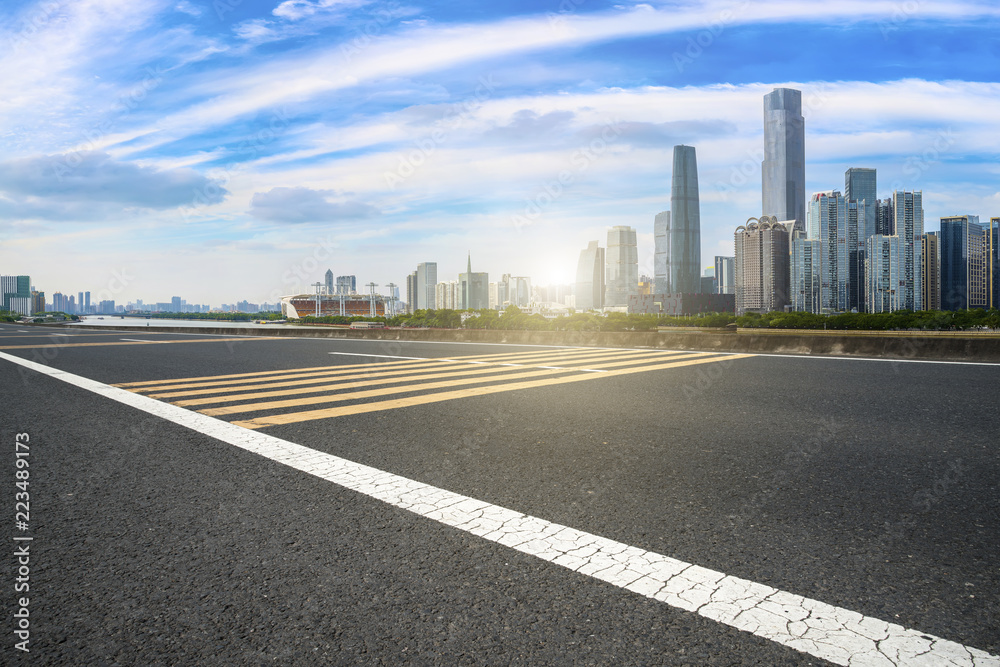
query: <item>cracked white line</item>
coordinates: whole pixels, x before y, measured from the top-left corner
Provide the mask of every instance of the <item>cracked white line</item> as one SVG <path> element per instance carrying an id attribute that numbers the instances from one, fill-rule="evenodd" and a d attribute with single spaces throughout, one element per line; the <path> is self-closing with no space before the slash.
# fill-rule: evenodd
<path id="1" fill-rule="evenodd" d="M 1000 657 L 964 645 L 750 581 L 705 568 L 454 493 L 318 451 L 118 388 L 1 352 L 0 358 L 106 397 L 264 457 L 433 520 L 487 539 L 577 572 L 784 645 L 825 660 L 850 667 L 890 665 L 935 665 L 1000 667 Z"/>

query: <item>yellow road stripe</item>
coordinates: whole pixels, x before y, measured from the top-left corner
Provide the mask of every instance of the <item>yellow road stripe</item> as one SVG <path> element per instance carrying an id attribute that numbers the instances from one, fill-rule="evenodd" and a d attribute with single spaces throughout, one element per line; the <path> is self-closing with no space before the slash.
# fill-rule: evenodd
<path id="1" fill-rule="evenodd" d="M 421 364 L 441 360 L 437 358 L 426 358 L 428 359 L 400 360 L 351 365 L 349 369 L 342 366 L 330 365 L 297 369 L 287 369 L 224 375 L 152 380 L 123 383 L 111 385 L 122 388 L 131 388 L 149 386 L 169 385 L 178 383 L 229 379 L 230 378 L 250 378 L 252 382 L 256 376 L 272 376 L 285 373 L 296 373 L 313 371 L 324 372 L 342 368 L 346 372 L 354 372 L 358 369 L 365 368 L 383 368 L 395 364 L 399 365 L 408 364 Z M 519 352 L 485 355 L 477 355 L 461 357 L 453 357 L 450 359 L 473 361 L 512 357 L 533 354 L 551 354 L 551 350 L 529 353 Z M 582 353 L 594 352 L 594 348 L 572 348 L 566 352 L 573 352 L 578 350 Z"/>
<path id="2" fill-rule="evenodd" d="M 425 394 L 399 399 L 269 416 L 248 420 L 231 422 L 237 425 L 250 429 L 358 414 L 427 404 L 462 398 L 480 396 L 509 391 L 591 380 L 600 377 L 617 376 L 634 373 L 667 369 L 756 356 L 741 353 L 720 357 L 704 358 L 661 364 L 645 367 L 613 370 L 599 374 L 579 374 L 566 377 L 550 378 L 521 382 L 468 388 L 454 391 Z"/>
<path id="3" fill-rule="evenodd" d="M 465 357 L 455 358 L 431 358 L 416 360 L 406 360 L 371 364 L 322 367 L 323 371 L 310 368 L 284 371 L 285 375 L 269 375 L 265 377 L 251 377 L 235 376 L 242 379 L 220 379 L 234 376 L 214 376 L 194 379 L 207 381 L 186 383 L 182 380 L 171 380 L 137 383 L 129 383 L 114 385 L 138 392 L 156 391 L 160 392 L 207 387 L 229 386 L 236 390 L 251 390 L 256 387 L 239 388 L 232 385 L 260 382 L 271 382 L 275 380 L 314 378 L 319 382 L 328 377 L 344 375 L 351 376 L 342 379 L 352 379 L 362 377 L 376 377 L 387 374 L 395 374 L 398 367 L 406 370 L 438 367 L 444 363 L 452 364 L 457 363 L 498 364 L 502 361 L 478 361 L 477 358 L 469 360 Z M 599 352 L 589 351 L 585 354 L 574 355 L 566 360 L 571 360 L 596 356 Z M 358 370 L 363 368 L 380 369 L 359 374 Z M 165 398 L 166 394 L 148 394 L 155 398 Z M 507 360 L 525 361 L 518 358 L 508 357 Z M 138 384 L 146 385 L 139 388 Z"/>
<path id="4" fill-rule="evenodd" d="M 245 391 L 268 390 L 283 387 L 289 387 L 318 384 L 327 380 L 326 376 L 278 382 L 272 382 L 234 387 L 230 385 L 218 387 L 189 389 L 181 391 L 172 391 L 146 394 L 152 398 L 165 399 L 187 396 L 218 394 L 235 391 Z M 391 375 L 398 375 L 411 371 L 412 366 L 400 370 L 393 366 L 388 368 L 382 373 L 369 373 L 351 376 L 343 376 L 338 379 L 349 379 L 377 377 Z M 618 357 L 618 354 L 609 354 L 595 357 L 587 360 L 586 366 L 592 366 L 591 361 Z M 488 365 L 494 372 L 506 367 L 493 362 L 480 362 Z M 468 363 L 461 360 L 443 359 L 441 363 Z M 643 363 L 646 359 L 639 357 L 632 357 L 633 363 Z M 170 389 L 173 387 L 159 387 L 155 390 Z M 446 369 L 441 372 L 447 372 L 452 369 Z"/>
<path id="5" fill-rule="evenodd" d="M 126 341 L 58 344 L 40 345 L 26 345 L 0 346 L 0 350 L 23 349 L 69 348 L 101 346 L 159 345 L 165 344 L 186 343 L 252 341 L 275 340 L 268 337 L 254 337 L 247 336 L 235 338 L 208 338 L 177 340 L 148 341 Z"/>
<path id="6" fill-rule="evenodd" d="M 275 401 L 267 401 L 199 410 L 201 413 L 212 416 L 325 403 L 331 403 L 382 396 L 496 381 L 501 382 L 568 373 L 580 373 L 567 367 L 566 369 L 546 369 L 485 377 L 476 377 L 447 381 L 417 383 L 418 377 L 405 378 L 409 384 L 373 390 L 340 392 L 325 395 Z M 262 397 L 298 393 L 312 393 L 326 389 L 325 386 L 284 392 L 266 392 L 257 395 L 226 397 L 226 402 L 245 398 Z M 210 399 L 197 399 L 190 401 L 182 401 L 174 404 L 185 407 L 198 403 L 223 402 Z M 375 384 L 362 382 L 349 385 L 331 385 L 331 389 L 345 388 Z M 676 357 L 678 359 L 704 357 L 704 354 L 689 354 Z M 600 364 L 596 367 L 616 366 L 621 364 Z M 495 373 L 495 369 L 483 369 L 491 371 Z M 468 373 L 453 373 L 463 375 Z"/>

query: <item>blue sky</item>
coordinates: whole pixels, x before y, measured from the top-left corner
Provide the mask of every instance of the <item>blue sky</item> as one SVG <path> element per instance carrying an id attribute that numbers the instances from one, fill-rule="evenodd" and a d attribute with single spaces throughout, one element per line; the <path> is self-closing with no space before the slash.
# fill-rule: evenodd
<path id="1" fill-rule="evenodd" d="M 694 0 L 626 4 L 578 0 L 479 3 L 342 0 L 75 0 L 3 3 L 0 19 L 0 274 L 29 274 L 46 294 L 89 290 L 118 300 L 165 301 L 176 295 L 197 303 L 275 300 L 321 279 L 327 268 L 367 283 L 402 285 L 418 262 L 437 261 L 441 280 L 456 279 L 471 251 L 474 270 L 531 276 L 535 285 L 572 281 L 579 250 L 617 224 L 638 229 L 640 272 L 652 274 L 652 225 L 655 214 L 668 209 L 672 145 L 696 146 L 701 189 L 702 263 L 733 252 L 732 231 L 759 212 L 763 95 L 779 85 L 803 90 L 808 192 L 842 188 L 847 167 L 876 167 L 882 198 L 894 189 L 923 190 L 927 230 L 944 214 L 1000 215 L 1000 6 L 991 0 L 747 1 Z"/>

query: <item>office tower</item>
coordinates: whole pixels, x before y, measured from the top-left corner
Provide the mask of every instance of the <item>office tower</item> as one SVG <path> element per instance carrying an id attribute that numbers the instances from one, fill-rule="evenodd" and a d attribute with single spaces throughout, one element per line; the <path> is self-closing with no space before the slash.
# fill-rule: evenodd
<path id="1" fill-rule="evenodd" d="M 615 226 L 609 229 L 607 236 L 606 263 L 606 279 L 605 306 L 628 306 L 629 297 L 636 294 L 638 290 L 638 260 L 636 234 L 636 230 L 628 226 Z"/>
<path id="2" fill-rule="evenodd" d="M 79 291 L 77 297 L 77 313 L 83 314 L 86 313 L 84 302 L 84 295 L 82 291 Z"/>
<path id="3" fill-rule="evenodd" d="M 935 232 L 928 232 L 922 236 L 922 270 L 923 278 L 922 297 L 923 309 L 928 310 L 941 310 L 941 275 L 940 271 L 941 265 L 939 235 Z"/>
<path id="4" fill-rule="evenodd" d="M 866 243 L 866 296 L 867 312 L 876 313 L 892 312 L 906 308 L 907 291 L 903 273 L 904 266 L 903 255 L 903 238 L 895 235 L 888 236 L 877 234 L 868 239 Z"/>
<path id="5" fill-rule="evenodd" d="M 577 268 L 575 297 L 576 309 L 584 311 L 594 309 L 602 309 L 605 290 L 605 249 L 598 246 L 599 242 L 595 240 L 590 242 L 580 255 Z"/>
<path id="6" fill-rule="evenodd" d="M 901 275 L 903 295 L 900 301 L 902 309 L 917 311 L 922 309 L 921 241 L 924 228 L 924 219 L 922 207 L 922 191 L 893 191 L 894 233 L 900 237 Z"/>
<path id="7" fill-rule="evenodd" d="M 674 147 L 671 197 L 669 255 L 668 263 L 669 289 L 671 293 L 700 293 L 701 264 L 700 211 L 696 156 L 695 147 L 679 145 Z"/>
<path id="8" fill-rule="evenodd" d="M 324 285 L 326 294 L 330 295 L 334 294 L 334 276 L 332 270 L 328 269 L 325 273 L 324 280 Z"/>
<path id="9" fill-rule="evenodd" d="M 433 262 L 418 263 L 417 272 L 416 309 L 433 309 L 436 307 L 435 302 L 435 289 L 434 287 L 437 283 L 437 264 Z"/>
<path id="10" fill-rule="evenodd" d="M 664 211 L 656 215 L 654 219 L 654 271 L 653 294 L 668 294 L 673 292 L 669 286 L 669 276 L 668 269 L 670 250 L 670 243 L 671 211 Z"/>
<path id="11" fill-rule="evenodd" d="M 820 298 L 821 312 L 847 312 L 853 310 L 864 311 L 864 260 L 863 245 L 860 230 L 865 225 L 865 204 L 846 200 L 838 191 L 814 194 L 810 201 L 808 216 L 808 239 L 822 242 L 823 261 L 819 264 L 821 268 L 822 293 Z"/>
<path id="12" fill-rule="evenodd" d="M 85 303 L 84 312 L 89 313 L 91 312 L 91 294 L 88 290 L 84 293 L 85 299 Z"/>
<path id="13" fill-rule="evenodd" d="M 715 256 L 715 274 L 718 294 L 735 294 L 734 272 L 735 268 L 734 265 L 735 257 Z"/>
<path id="14" fill-rule="evenodd" d="M 336 278 L 335 287 L 337 294 L 345 295 L 349 295 L 357 293 L 357 289 L 356 276 L 352 275 L 346 276 L 339 276 Z"/>
<path id="15" fill-rule="evenodd" d="M 865 223 L 859 227 L 860 244 L 862 252 L 864 251 L 864 243 L 867 238 L 877 233 L 877 213 L 878 207 L 876 170 L 869 168 L 850 168 L 845 173 L 845 188 L 844 195 L 845 199 L 865 203 Z"/>
<path id="16" fill-rule="evenodd" d="M 794 220 L 796 229 L 804 230 L 806 207 L 805 182 L 804 121 L 801 113 L 801 91 L 779 87 L 764 97 L 764 159 L 762 163 L 762 216 L 773 217 L 778 221 Z"/>
<path id="17" fill-rule="evenodd" d="M 460 291 L 460 308 L 466 310 L 471 309 L 475 310 L 488 308 L 489 301 L 488 288 L 488 273 L 473 273 L 471 265 L 471 252 L 468 257 L 467 272 L 459 275 Z"/>
<path id="18" fill-rule="evenodd" d="M 2 302 L 0 309 L 16 313 L 25 316 L 31 315 L 31 293 L 30 276 L 21 276 L 9 275 L 0 277 L 0 298 Z"/>
<path id="19" fill-rule="evenodd" d="M 876 220 L 875 233 L 887 236 L 895 235 L 895 222 L 892 199 L 887 199 L 876 202 Z"/>
<path id="20" fill-rule="evenodd" d="M 792 236 L 791 245 L 791 257 L 790 298 L 792 310 L 813 313 L 823 313 L 822 301 L 823 245 L 821 240 L 808 238 L 802 231 L 795 231 Z"/>
<path id="21" fill-rule="evenodd" d="M 176 296 L 171 298 L 171 312 L 181 312 L 182 307 L 181 304 L 182 299 Z"/>
<path id="22" fill-rule="evenodd" d="M 790 269 L 789 264 L 789 226 L 794 226 L 795 222 L 780 223 L 773 218 L 764 217 L 760 219 L 750 218 L 747 223 L 736 228 L 734 268 L 737 316 L 750 312 L 764 312 L 781 311 L 789 302 Z"/>
<path id="23" fill-rule="evenodd" d="M 989 238 L 988 230 L 979 223 L 979 217 L 975 215 L 941 217 L 939 235 L 941 263 L 940 275 L 941 309 L 952 311 L 963 309 L 988 307 L 990 282 L 988 274 L 989 260 L 987 245 Z"/>

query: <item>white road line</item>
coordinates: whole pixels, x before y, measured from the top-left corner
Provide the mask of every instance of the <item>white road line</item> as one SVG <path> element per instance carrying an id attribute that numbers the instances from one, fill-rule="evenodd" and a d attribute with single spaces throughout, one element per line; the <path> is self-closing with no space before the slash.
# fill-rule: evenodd
<path id="1" fill-rule="evenodd" d="M 1000 657 L 964 645 L 744 579 L 738 578 L 468 497 L 312 449 L 38 363 L 0 352 L 0 358 L 157 416 L 232 445 L 411 512 L 611 584 L 787 646 L 843 666 L 936 665 L 979 667 L 1000 667 Z"/>
<path id="2" fill-rule="evenodd" d="M 148 340 L 136 339 L 121 338 L 120 340 L 123 341 L 134 342 L 157 343 L 161 343 L 165 341 L 152 341 Z"/>

